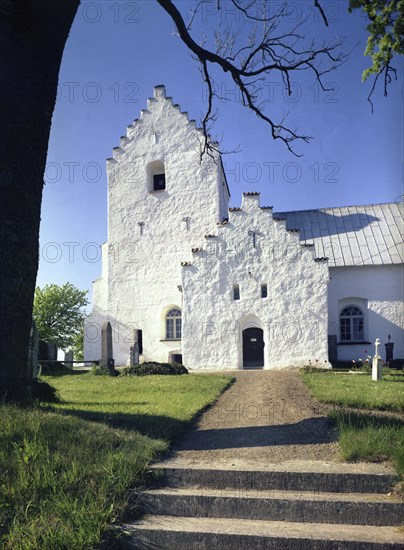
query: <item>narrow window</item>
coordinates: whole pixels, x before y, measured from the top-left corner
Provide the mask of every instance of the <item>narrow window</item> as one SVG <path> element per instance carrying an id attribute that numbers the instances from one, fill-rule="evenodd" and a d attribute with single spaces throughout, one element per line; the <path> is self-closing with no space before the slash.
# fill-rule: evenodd
<path id="1" fill-rule="evenodd" d="M 166 340 L 181 340 L 182 327 L 181 310 L 177 308 L 172 308 L 167 312 L 166 317 Z"/>
<path id="2" fill-rule="evenodd" d="M 340 317 L 340 329 L 341 341 L 360 341 L 364 340 L 364 317 L 362 311 L 358 307 L 354 306 L 349 306 L 344 308 L 341 312 Z"/>
<path id="3" fill-rule="evenodd" d="M 160 191 L 166 189 L 166 171 L 164 163 L 160 160 L 156 160 L 147 164 L 146 168 L 147 186 L 147 190 L 150 192 Z"/>
<path id="4" fill-rule="evenodd" d="M 267 291 L 267 284 L 262 284 L 261 287 L 261 296 L 262 298 L 266 298 L 268 294 Z"/>
<path id="5" fill-rule="evenodd" d="M 165 175 L 164 173 L 162 174 L 157 174 L 153 175 L 153 187 L 154 191 L 164 190 L 165 188 Z"/>
<path id="6" fill-rule="evenodd" d="M 233 299 L 236 300 L 240 300 L 240 289 L 238 284 L 233 286 Z"/>

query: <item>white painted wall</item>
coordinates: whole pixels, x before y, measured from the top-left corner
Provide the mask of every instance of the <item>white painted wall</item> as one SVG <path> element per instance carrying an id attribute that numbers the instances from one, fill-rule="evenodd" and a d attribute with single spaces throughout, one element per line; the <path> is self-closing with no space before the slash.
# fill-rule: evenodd
<path id="1" fill-rule="evenodd" d="M 166 97 L 164 87 L 155 87 L 154 98 L 148 100 L 148 109 L 141 112 L 141 118 L 128 127 L 127 137 L 121 138 L 120 147 L 114 149 L 114 156 L 107 163 L 109 189 L 108 202 L 108 275 L 95 283 L 95 300 L 94 315 L 98 324 L 100 312 L 110 321 L 113 328 L 115 361 L 117 365 L 127 363 L 134 328 L 143 329 L 144 360 L 167 361 L 169 352 L 181 349 L 181 341 L 165 341 L 164 328 L 164 315 L 170 306 L 181 307 L 182 295 L 178 287 L 181 283 L 181 262 L 191 258 L 191 248 L 200 245 L 204 235 L 214 230 L 221 219 L 221 211 L 227 210 L 228 192 L 223 190 L 223 175 L 220 163 L 207 156 L 200 162 L 199 147 L 202 136 L 185 114 Z M 165 165 L 166 187 L 164 191 L 151 191 L 151 182 L 147 167 L 157 160 Z M 86 343 L 86 352 L 100 355 L 100 342 Z M 140 221 L 144 223 L 141 235 Z M 89 318 L 87 324 L 95 321 Z"/>
<path id="2" fill-rule="evenodd" d="M 85 318 L 84 325 L 84 357 L 88 360 L 98 360 L 101 356 L 101 331 L 102 325 L 108 315 L 108 241 L 101 246 L 102 260 L 102 272 L 100 277 L 93 282 L 93 309 L 92 314 Z"/>
<path id="3" fill-rule="evenodd" d="M 388 334 L 392 335 L 391 340 L 394 344 L 394 358 L 404 358 L 403 303 L 404 299 L 404 265 L 379 265 L 375 266 L 361 266 L 337 268 L 330 268 L 331 279 L 328 290 L 329 314 L 329 334 L 336 334 L 340 342 L 339 323 L 339 314 L 343 307 L 350 304 L 357 305 L 364 311 L 365 329 L 365 343 L 356 345 L 338 344 L 338 359 L 345 361 L 364 359 L 366 355 L 365 350 L 373 356 L 375 351 L 374 344 L 376 338 L 380 339 L 381 345 L 379 350 L 383 358 L 385 358 L 385 349 L 384 345 L 388 340 Z"/>
<path id="4" fill-rule="evenodd" d="M 108 184 L 108 242 L 102 246 L 102 275 L 94 282 L 93 313 L 85 320 L 85 359 L 99 359 L 101 355 L 101 326 L 108 319 L 113 326 L 114 356 L 117 365 L 127 363 L 135 327 L 143 330 L 144 360 L 166 361 L 170 351 L 183 351 L 185 366 L 196 369 L 235 369 L 243 367 L 242 331 L 251 325 L 263 328 L 265 344 L 265 369 L 308 364 L 309 360 L 327 365 L 327 325 L 329 317 L 330 334 L 338 332 L 338 315 L 343 305 L 356 302 L 366 309 L 365 338 L 372 344 L 338 347 L 339 358 L 346 361 L 362 357 L 367 349 L 373 355 L 373 343 L 377 336 L 384 345 L 390 333 L 395 344 L 394 357 L 404 357 L 402 322 L 403 265 L 332 268 L 327 302 L 328 265 L 313 261 L 313 250 L 300 245 L 298 233 L 286 232 L 285 222 L 272 220 L 272 211 L 260 208 L 258 195 L 244 195 L 242 209 L 228 213 L 229 193 L 220 158 L 199 157 L 201 133 L 160 86 L 156 88 L 140 118 L 131 125 L 107 162 Z M 183 308 L 183 341 L 166 341 L 165 336 L 165 315 L 170 307 Z M 153 173 L 158 166 L 165 165 L 166 190 L 151 191 Z M 240 284 L 241 299 L 234 302 L 232 295 L 233 284 Z M 262 282 L 268 285 L 268 298 L 261 298 L 260 290 Z M 258 231 L 256 249 L 252 244 L 251 230 Z M 216 225 L 229 216 L 230 220 L 227 225 Z M 192 262 L 191 266 L 180 268 L 183 261 Z M 202 252 L 191 253 L 191 248 L 203 248 Z M 204 238 L 211 233 L 217 237 Z"/>
<path id="5" fill-rule="evenodd" d="M 327 333 L 327 299 L 328 267 L 326 262 L 314 262 L 312 249 L 301 247 L 297 233 L 286 232 L 284 222 L 272 221 L 272 211 L 260 208 L 258 194 L 252 195 L 244 194 L 242 210 L 230 212 L 229 224 L 218 226 L 215 238 L 206 239 L 202 252 L 193 253 L 192 265 L 183 267 L 183 315 L 184 321 L 183 354 L 184 364 L 190 369 L 243 369 L 242 331 L 249 326 L 257 326 L 264 330 L 264 369 L 292 366 L 301 366 L 317 359 L 322 366 L 328 366 Z M 232 288 L 237 283 L 240 287 L 240 300 L 233 300 Z M 264 282 L 268 286 L 268 298 L 261 298 L 261 286 Z M 255 249 L 251 230 L 257 231 Z"/>

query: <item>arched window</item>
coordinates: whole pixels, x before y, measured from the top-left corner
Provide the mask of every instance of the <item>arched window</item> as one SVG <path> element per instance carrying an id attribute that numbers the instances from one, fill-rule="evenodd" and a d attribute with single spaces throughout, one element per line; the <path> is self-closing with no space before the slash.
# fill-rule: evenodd
<path id="1" fill-rule="evenodd" d="M 181 310 L 178 308 L 172 308 L 167 312 L 166 317 L 166 339 L 171 340 L 177 340 L 181 339 L 181 331 L 182 327 Z"/>
<path id="2" fill-rule="evenodd" d="M 356 306 L 351 305 L 346 307 L 341 311 L 340 316 L 340 331 L 341 341 L 347 341 L 345 342 L 356 341 L 364 341 L 364 317 L 363 313 L 360 308 Z"/>

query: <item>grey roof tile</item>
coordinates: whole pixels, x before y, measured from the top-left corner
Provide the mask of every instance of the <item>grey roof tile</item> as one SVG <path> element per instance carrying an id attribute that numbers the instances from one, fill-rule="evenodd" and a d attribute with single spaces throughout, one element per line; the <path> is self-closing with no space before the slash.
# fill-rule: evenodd
<path id="1" fill-rule="evenodd" d="M 287 219 L 286 229 L 300 229 L 300 241 L 307 243 L 314 243 L 316 257 L 328 256 L 330 266 L 397 264 L 404 262 L 403 232 L 404 228 L 403 213 L 403 203 L 387 203 L 374 205 L 338 207 L 313 210 L 274 213 L 274 217 L 283 217 Z"/>

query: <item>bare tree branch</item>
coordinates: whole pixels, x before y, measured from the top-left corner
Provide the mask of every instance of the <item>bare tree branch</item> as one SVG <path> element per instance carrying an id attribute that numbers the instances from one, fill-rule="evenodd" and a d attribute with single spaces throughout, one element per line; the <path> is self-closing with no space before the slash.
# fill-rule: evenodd
<path id="1" fill-rule="evenodd" d="M 340 38 L 329 44 L 324 43 L 318 48 L 312 42 L 309 47 L 301 48 L 300 43 L 305 38 L 297 32 L 304 21 L 297 24 L 287 32 L 282 28 L 282 32 L 278 32 L 287 10 L 285 2 L 275 14 L 267 13 L 268 3 L 255 0 L 228 0 L 240 13 L 244 19 L 240 28 L 217 28 L 214 34 L 215 49 L 208 48 L 209 41 L 206 36 L 203 45 L 197 43 L 191 34 L 191 24 L 195 18 L 196 12 L 206 5 L 215 5 L 218 12 L 223 8 L 220 1 L 199 0 L 191 15 L 190 23 L 186 24 L 181 13 L 171 0 L 156 0 L 169 15 L 176 25 L 179 36 L 200 63 L 203 78 L 207 86 L 208 106 L 201 124 L 205 135 L 204 152 L 209 149 L 208 130 L 209 125 L 216 117 L 213 111 L 213 104 L 215 96 L 213 81 L 209 68 L 209 64 L 217 65 L 228 75 L 240 91 L 242 103 L 270 126 L 272 139 L 282 141 L 294 155 L 299 156 L 293 149 L 294 142 L 302 141 L 307 143 L 312 138 L 289 128 L 283 122 L 276 122 L 271 115 L 264 112 L 265 102 L 260 99 L 261 83 L 267 76 L 274 73 L 280 76 L 288 95 L 292 94 L 291 75 L 300 71 L 309 71 L 319 83 L 322 90 L 328 90 L 321 77 L 343 64 L 347 56 L 339 52 L 342 42 Z M 327 26 L 329 24 L 318 0 L 314 0 L 314 6 L 319 9 Z M 239 47 L 238 42 L 244 38 L 244 43 Z"/>
<path id="2" fill-rule="evenodd" d="M 327 18 L 323 9 L 319 1 L 320 0 L 314 0 L 314 5 L 319 11 L 322 17 L 324 22 L 327 27 L 329 26 Z"/>

